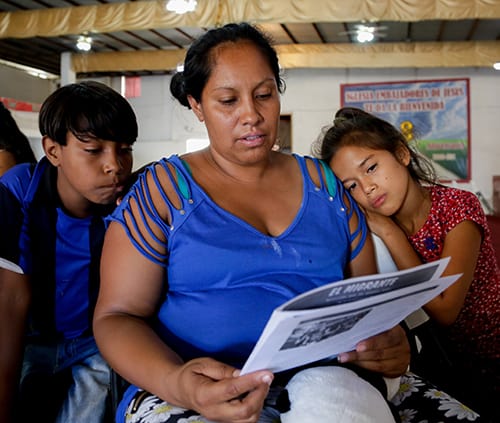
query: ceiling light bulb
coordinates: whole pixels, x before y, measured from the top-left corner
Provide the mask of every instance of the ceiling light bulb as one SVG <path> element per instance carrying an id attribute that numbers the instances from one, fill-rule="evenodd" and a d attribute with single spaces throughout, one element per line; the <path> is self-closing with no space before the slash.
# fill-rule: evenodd
<path id="1" fill-rule="evenodd" d="M 197 5 L 197 1 L 195 0 L 168 0 L 166 7 L 167 10 L 179 14 L 183 14 L 185 13 L 194 11 Z"/>
<path id="2" fill-rule="evenodd" d="M 493 68 L 496 70 L 500 70 L 500 62 L 497 62 L 493 64 Z"/>
<path id="3" fill-rule="evenodd" d="M 375 28 L 374 27 L 364 26 L 360 26 L 358 30 L 356 35 L 357 37 L 357 41 L 362 43 L 369 42 L 373 41 L 374 37 Z"/>
<path id="4" fill-rule="evenodd" d="M 85 51 L 90 51 L 92 46 L 92 38 L 90 37 L 84 36 L 80 36 L 78 39 L 76 46 L 78 50 Z"/>

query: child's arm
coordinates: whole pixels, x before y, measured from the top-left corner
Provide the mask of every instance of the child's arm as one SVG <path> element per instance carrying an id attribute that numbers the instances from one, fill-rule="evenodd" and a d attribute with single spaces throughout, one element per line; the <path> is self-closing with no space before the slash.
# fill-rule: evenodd
<path id="1" fill-rule="evenodd" d="M 30 301 L 30 292 L 28 280 L 26 276 L 4 269 L 0 268 L 0 422 L 9 422 L 13 421 L 13 403 L 18 386 L 23 353 L 23 344 L 27 314 Z"/>
<path id="2" fill-rule="evenodd" d="M 405 233 L 392 218 L 376 213 L 367 211 L 365 213 L 370 230 L 381 238 L 389 251 L 398 269 L 402 270 L 414 267 L 423 263 L 409 242 Z"/>
<path id="3" fill-rule="evenodd" d="M 437 297 L 428 303 L 424 308 L 427 313 L 434 319 L 443 325 L 450 325 L 455 321 L 460 311 L 463 306 L 466 295 L 472 282 L 477 261 L 479 255 L 482 236 L 482 232 L 478 225 L 471 221 L 466 220 L 460 223 L 451 230 L 446 236 L 442 253 L 442 257 L 452 257 L 443 275 L 448 275 L 462 273 L 462 276 L 453 284 Z"/>
<path id="4" fill-rule="evenodd" d="M 424 306 L 424 310 L 438 323 L 445 326 L 452 324 L 456 319 L 463 305 L 468 290 L 472 281 L 480 249 L 482 233 L 478 225 L 471 221 L 466 220 L 454 227 L 446 236 L 441 257 L 452 257 L 443 275 L 463 274 L 456 282 L 434 299 Z M 371 213 L 367 215 L 367 220 L 371 230 L 379 236 L 385 243 L 398 269 L 406 269 L 423 263 L 411 245 L 402 229 L 390 218 L 375 213 Z"/>

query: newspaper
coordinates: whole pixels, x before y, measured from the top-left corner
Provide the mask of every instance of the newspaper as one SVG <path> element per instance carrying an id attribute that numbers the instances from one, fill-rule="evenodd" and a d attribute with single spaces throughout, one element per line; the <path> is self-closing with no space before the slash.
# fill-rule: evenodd
<path id="1" fill-rule="evenodd" d="M 415 311 L 435 297 L 458 279 L 461 275 L 441 277 L 449 261 L 449 257 L 405 270 L 352 278 L 332 283 L 309 291 L 296 297 L 274 310 L 250 356 L 242 369 L 241 374 L 264 369 L 278 372 L 337 355 L 355 349 L 355 345 L 360 341 L 394 327 Z"/>

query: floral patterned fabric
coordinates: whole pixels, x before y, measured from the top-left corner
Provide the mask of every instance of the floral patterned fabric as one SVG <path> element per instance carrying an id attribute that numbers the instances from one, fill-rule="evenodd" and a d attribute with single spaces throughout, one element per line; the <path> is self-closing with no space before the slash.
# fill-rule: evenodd
<path id="1" fill-rule="evenodd" d="M 464 422 L 481 421 L 478 414 L 468 407 L 439 389 L 425 380 L 410 372 L 402 376 L 399 391 L 391 401 L 392 405 L 395 406 L 400 418 L 401 423 L 426 423 Z"/>
<path id="2" fill-rule="evenodd" d="M 395 409 L 400 418 L 400 423 L 455 423 L 480 422 L 479 415 L 471 409 L 415 374 L 409 372 L 402 376 L 399 391 L 390 402 Z M 206 419 L 195 412 L 171 405 L 144 391 L 139 391 L 130 403 L 124 416 L 117 416 L 117 423 L 216 423 Z M 265 408 L 258 423 L 280 423 L 279 413 L 277 410 Z"/>

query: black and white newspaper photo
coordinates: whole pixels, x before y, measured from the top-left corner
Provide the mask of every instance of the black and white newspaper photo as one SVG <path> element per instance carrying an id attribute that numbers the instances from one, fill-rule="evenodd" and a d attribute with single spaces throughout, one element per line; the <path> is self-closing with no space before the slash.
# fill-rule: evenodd
<path id="1" fill-rule="evenodd" d="M 409 269 L 391 273 L 377 274 L 337 281 L 302 294 L 285 303 L 274 311 L 258 341 L 242 370 L 242 374 L 264 369 L 278 372 L 337 355 L 343 352 L 351 351 L 359 341 L 387 330 L 401 322 L 409 315 L 438 295 L 458 279 L 461 275 L 441 276 L 449 261 L 449 257 Z"/>

